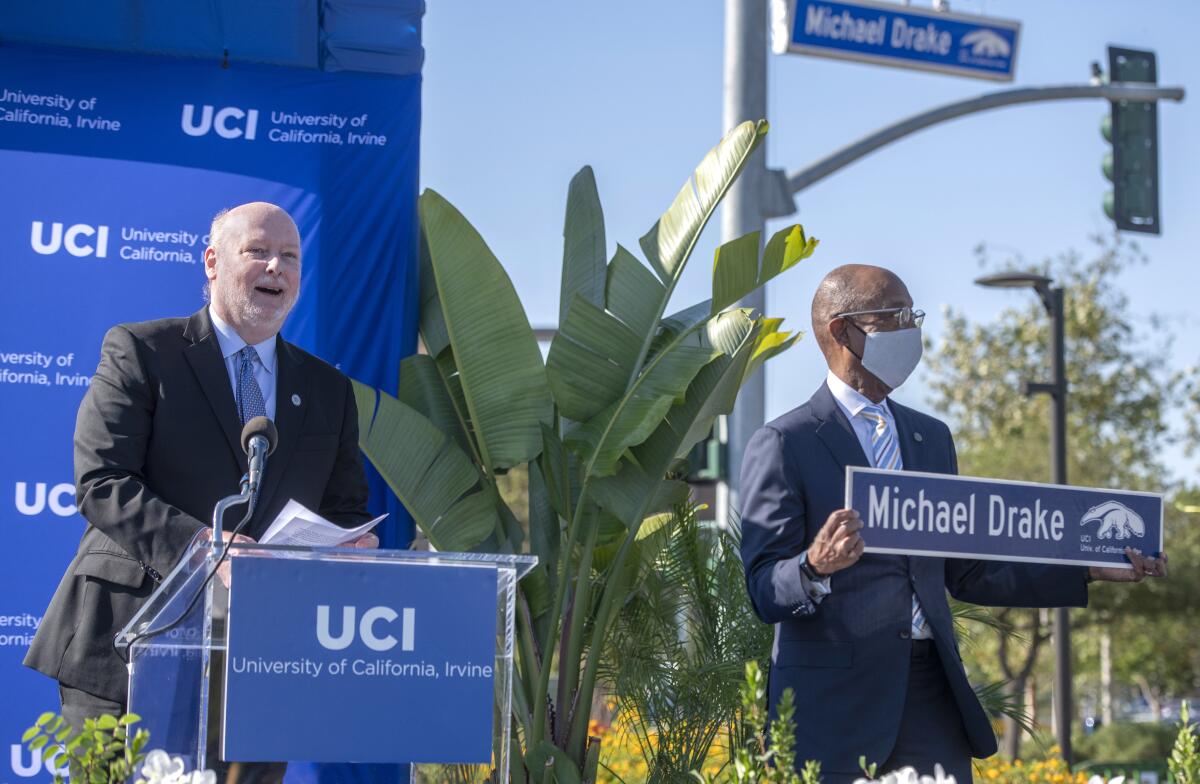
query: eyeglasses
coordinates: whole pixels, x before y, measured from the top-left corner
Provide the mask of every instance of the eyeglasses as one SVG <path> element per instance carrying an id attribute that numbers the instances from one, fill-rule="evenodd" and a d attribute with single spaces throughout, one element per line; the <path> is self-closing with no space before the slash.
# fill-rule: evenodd
<path id="1" fill-rule="evenodd" d="M 926 314 L 923 310 L 915 309 L 908 307 L 901 307 L 840 313 L 835 316 L 845 318 L 868 316 L 877 317 L 870 320 L 871 324 L 883 327 L 893 327 L 897 329 L 904 329 L 920 327 Z"/>

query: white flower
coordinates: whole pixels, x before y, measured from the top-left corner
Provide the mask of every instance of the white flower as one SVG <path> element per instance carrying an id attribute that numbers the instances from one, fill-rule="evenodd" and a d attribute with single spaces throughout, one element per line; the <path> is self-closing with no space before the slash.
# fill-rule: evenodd
<path id="1" fill-rule="evenodd" d="M 914 768 L 906 767 L 884 774 L 878 781 L 864 778 L 857 779 L 853 784 L 956 784 L 955 778 L 946 774 L 941 765 L 935 765 L 935 776 L 920 776 Z M 1096 782 L 1089 782 L 1089 784 L 1096 784 Z"/>
<path id="2" fill-rule="evenodd" d="M 142 765 L 142 778 L 138 780 L 138 784 L 216 784 L 216 774 L 210 770 L 197 770 L 186 774 L 184 760 L 178 756 L 172 757 L 162 750 L 153 750 L 148 753 Z"/>
<path id="3" fill-rule="evenodd" d="M 1098 775 L 1094 775 L 1088 780 L 1087 784 L 1123 784 L 1125 777 L 1123 776 L 1119 776 L 1107 781 Z"/>

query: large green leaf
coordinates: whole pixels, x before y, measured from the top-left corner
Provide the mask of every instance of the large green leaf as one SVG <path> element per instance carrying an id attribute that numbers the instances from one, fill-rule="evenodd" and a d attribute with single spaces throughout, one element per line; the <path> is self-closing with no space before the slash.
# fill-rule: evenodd
<path id="1" fill-rule="evenodd" d="M 682 399 L 691 381 L 704 365 L 714 357 L 714 351 L 710 345 L 691 345 L 679 343 L 653 359 L 645 371 L 638 378 L 630 392 L 568 435 L 567 444 L 577 451 L 591 468 L 589 474 L 603 476 L 615 473 L 619 460 L 627 448 L 643 441 L 659 426 L 663 417 L 677 399 Z"/>
<path id="2" fill-rule="evenodd" d="M 624 393 L 634 372 L 643 339 L 615 317 L 577 296 L 573 302 L 550 347 L 547 359 L 547 374 L 555 401 L 564 417 L 577 421 L 588 420 L 607 407 Z"/>
<path id="3" fill-rule="evenodd" d="M 531 461 L 528 466 L 529 536 L 531 553 L 538 557 L 539 563 L 547 566 L 553 574 L 557 572 L 557 561 L 562 533 L 559 516 L 551 500 L 550 492 L 539 461 Z"/>
<path id="4" fill-rule="evenodd" d="M 509 278 L 480 235 L 451 203 L 432 190 L 426 190 L 418 200 L 422 226 L 447 332 L 459 372 L 462 389 L 484 466 L 492 470 L 507 468 L 536 457 L 542 446 L 540 427 L 552 418 L 552 403 L 542 359 L 533 332 Z"/>
<path id="5" fill-rule="evenodd" d="M 413 408 L 386 394 L 355 381 L 353 387 L 359 410 L 361 448 L 436 548 L 449 551 L 472 550 L 500 527 L 494 501 L 488 491 L 469 493 L 479 482 L 479 471 L 464 451 L 429 419 Z"/>
<path id="6" fill-rule="evenodd" d="M 451 435 L 460 448 L 472 455 L 475 448 L 469 432 L 465 402 L 461 400 L 461 390 L 452 388 L 453 380 L 443 375 L 442 367 L 453 368 L 452 357 L 441 365 L 428 355 L 415 354 L 401 360 L 397 398 L 426 417 L 442 432 Z"/>
<path id="7" fill-rule="evenodd" d="M 769 126 L 764 119 L 757 122 L 744 122 L 730 131 L 722 141 L 707 154 L 678 193 L 671 205 L 640 242 L 649 264 L 669 288 L 677 280 L 705 225 L 721 200 L 767 132 Z"/>
<path id="8" fill-rule="evenodd" d="M 496 497 L 490 489 L 485 489 L 462 498 L 434 522 L 427 533 L 431 543 L 439 550 L 450 552 L 471 550 L 488 539 L 491 534 L 496 533 L 499 522 Z"/>
<path id="9" fill-rule="evenodd" d="M 648 566 L 655 558 L 666 543 L 670 527 L 676 515 L 669 511 L 650 516 L 643 520 L 634 537 L 635 556 L 627 560 L 625 566 L 637 572 Z M 612 563 L 620 548 L 623 537 L 596 547 L 592 565 L 599 570 L 607 569 Z M 614 579 L 610 574 L 609 579 Z"/>
<path id="10" fill-rule="evenodd" d="M 790 333 L 779 331 L 783 319 L 763 318 L 763 327 L 758 334 L 753 352 L 743 376 L 743 381 L 751 376 L 763 363 L 786 350 L 800 340 L 805 334 L 801 331 Z"/>
<path id="11" fill-rule="evenodd" d="M 419 330 L 422 341 L 428 354 L 438 358 L 450 344 L 428 248 L 423 228 L 421 229 L 419 239 Z"/>
<path id="12" fill-rule="evenodd" d="M 604 304 L 606 273 L 606 248 L 604 220 L 593 172 L 590 166 L 584 166 L 572 179 L 569 186 L 563 234 L 564 244 L 560 299 L 559 324 L 565 321 L 568 309 L 577 295 L 600 309 Z"/>
<path id="13" fill-rule="evenodd" d="M 751 321 L 746 310 L 740 309 L 721 313 L 706 325 L 705 340 L 723 352 L 702 368 L 689 385 L 684 399 L 669 409 L 658 427 L 646 440 L 630 449 L 627 458 L 621 461 L 614 475 L 599 478 L 593 482 L 593 494 L 604 508 L 630 525 L 656 509 L 653 501 L 664 481 L 664 474 L 673 462 L 684 455 L 710 431 L 717 416 L 731 411 L 739 388 L 748 374 L 747 370 L 756 354 L 765 345 L 771 345 L 776 352 L 786 349 L 796 339 L 778 331 L 780 319 Z M 774 338 L 783 335 L 782 343 Z"/>
<path id="14" fill-rule="evenodd" d="M 760 232 L 753 232 L 724 244 L 717 249 L 714 262 L 713 293 L 710 312 L 714 314 L 731 305 L 804 259 L 810 257 L 817 247 L 819 240 L 806 238 L 802 225 L 797 224 L 777 232 L 767 243 L 760 265 L 759 254 Z"/>
<path id="15" fill-rule="evenodd" d="M 606 297 L 607 309 L 629 327 L 638 337 L 643 337 L 653 331 L 658 315 L 662 311 L 667 294 L 666 287 L 655 278 L 652 272 L 622 246 L 618 245 L 616 253 L 608 267 Z"/>

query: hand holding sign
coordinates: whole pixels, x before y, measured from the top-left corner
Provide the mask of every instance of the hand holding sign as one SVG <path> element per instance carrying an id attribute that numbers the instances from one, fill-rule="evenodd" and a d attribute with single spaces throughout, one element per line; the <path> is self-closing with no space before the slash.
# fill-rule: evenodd
<path id="1" fill-rule="evenodd" d="M 1129 582 L 1139 582 L 1146 577 L 1167 577 L 1168 556 L 1162 552 L 1159 557 L 1143 556 L 1140 551 L 1134 548 L 1127 547 L 1124 552 L 1134 569 L 1089 566 L 1089 578 L 1096 581 Z"/>
<path id="2" fill-rule="evenodd" d="M 808 564 L 821 575 L 827 576 L 855 564 L 863 553 L 864 543 L 859 532 L 864 526 L 858 511 L 848 508 L 834 511 L 814 538 L 808 550 Z"/>

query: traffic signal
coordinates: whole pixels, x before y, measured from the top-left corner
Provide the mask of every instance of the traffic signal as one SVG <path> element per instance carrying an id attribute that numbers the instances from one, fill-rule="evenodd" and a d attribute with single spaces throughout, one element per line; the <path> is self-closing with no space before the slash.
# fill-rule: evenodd
<path id="1" fill-rule="evenodd" d="M 1157 102 L 1152 101 L 1112 101 L 1110 115 L 1101 122 L 1102 136 L 1111 143 L 1111 151 L 1105 155 L 1102 167 L 1103 173 L 1113 183 L 1113 189 L 1104 195 L 1104 210 L 1120 230 L 1161 234 L 1159 207 Z M 1109 47 L 1109 77 L 1111 83 L 1157 83 L 1156 57 L 1153 52 Z"/>

